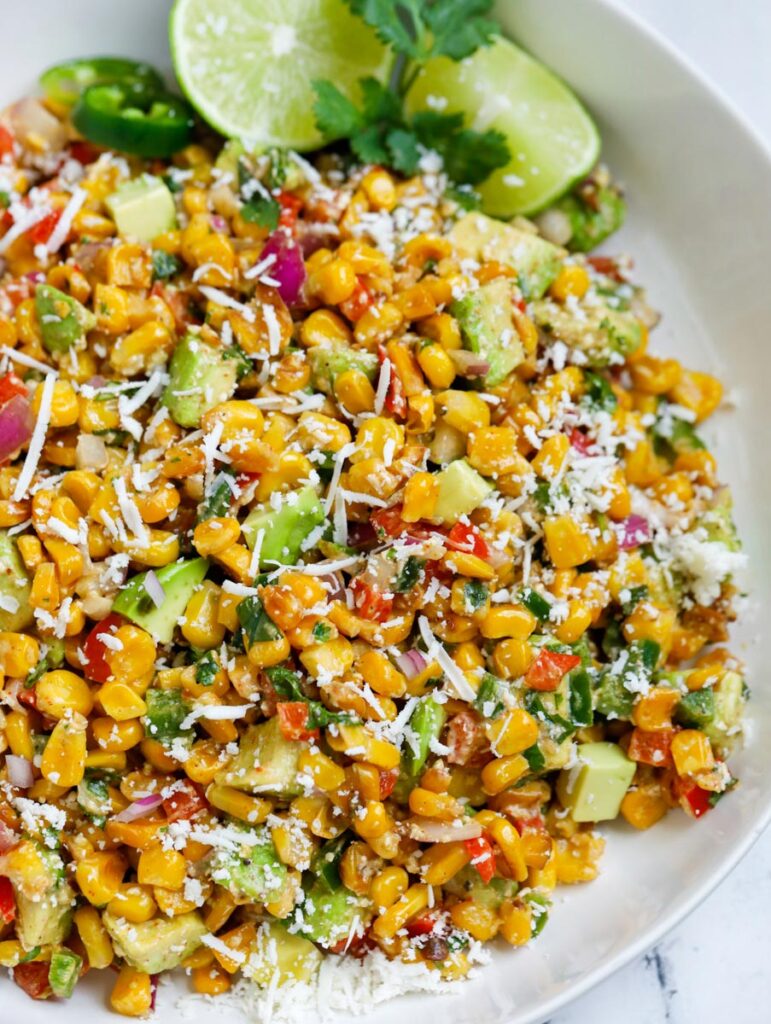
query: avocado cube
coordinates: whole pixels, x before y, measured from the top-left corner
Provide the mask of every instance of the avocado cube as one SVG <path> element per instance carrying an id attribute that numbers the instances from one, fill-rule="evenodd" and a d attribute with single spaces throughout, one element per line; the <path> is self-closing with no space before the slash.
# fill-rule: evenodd
<path id="1" fill-rule="evenodd" d="M 467 515 L 480 505 L 493 489 L 491 484 L 486 480 L 464 459 L 457 459 L 436 475 L 438 494 L 432 518 L 444 524 L 453 524 L 464 515 Z"/>
<path id="2" fill-rule="evenodd" d="M 595 822 L 614 819 L 618 815 L 623 798 L 632 781 L 637 765 L 626 756 L 619 746 L 610 742 L 597 742 L 577 745 L 577 765 L 560 773 L 557 786 L 558 795 L 564 807 L 568 809 L 575 822 Z"/>
<path id="3" fill-rule="evenodd" d="M 174 969 L 200 946 L 202 937 L 208 934 L 209 930 L 198 912 L 192 911 L 168 918 L 157 917 L 142 923 L 130 922 L 105 910 L 102 916 L 103 923 L 111 939 L 116 953 L 137 970 L 151 975 Z"/>
<path id="4" fill-rule="evenodd" d="M 638 349 L 642 342 L 643 328 L 641 321 L 631 312 L 612 308 L 600 302 L 581 303 L 578 311 L 561 303 L 545 298 L 532 303 L 531 308 L 534 323 L 555 340 L 562 340 L 568 347 L 583 352 L 588 367 L 601 367 L 620 362 Z"/>
<path id="5" fill-rule="evenodd" d="M 603 186 L 596 189 L 591 206 L 576 192 L 571 192 L 556 203 L 553 209 L 561 212 L 568 218 L 571 234 L 566 246 L 573 252 L 588 252 L 598 246 L 608 237 L 622 226 L 626 215 L 626 203 L 617 188 Z"/>
<path id="6" fill-rule="evenodd" d="M 3 599 L 0 609 L 0 632 L 19 632 L 28 626 L 33 620 L 33 611 L 29 604 L 31 584 L 18 550 L 15 539 L 5 530 L 0 530 L 0 595 Z"/>
<path id="7" fill-rule="evenodd" d="M 245 838 L 260 840 L 256 843 L 246 843 L 237 850 L 216 850 L 208 862 L 208 871 L 213 880 L 228 890 L 239 900 L 247 900 L 259 903 L 269 903 L 278 899 L 287 881 L 287 869 L 279 859 L 274 845 L 267 830 L 256 831 L 244 829 Z"/>
<path id="8" fill-rule="evenodd" d="M 459 219 L 448 235 L 460 255 L 480 261 L 497 261 L 513 268 L 517 271 L 519 285 L 526 298 L 539 298 L 545 293 L 558 274 L 565 251 L 542 238 L 538 234 L 517 228 L 512 225 L 477 212 L 470 212 Z"/>
<path id="9" fill-rule="evenodd" d="M 713 744 L 722 750 L 727 751 L 733 746 L 741 734 L 741 725 L 748 691 L 743 677 L 737 672 L 727 671 L 712 689 L 714 701 L 714 716 L 711 722 L 704 726 L 704 731 Z"/>
<path id="10" fill-rule="evenodd" d="M 172 563 L 159 569 L 155 574 L 165 593 L 165 600 L 158 608 L 145 588 L 147 573 L 140 574 L 132 578 L 122 589 L 113 602 L 113 609 L 148 631 L 159 643 L 164 644 L 171 642 L 177 621 L 183 614 L 188 602 L 208 571 L 209 563 L 206 559 L 199 558 L 191 560 Z"/>
<path id="11" fill-rule="evenodd" d="M 259 927 L 257 948 L 250 958 L 247 970 L 248 976 L 261 986 L 269 986 L 277 972 L 279 986 L 288 981 L 309 982 L 315 975 L 322 961 L 322 955 L 313 943 L 299 934 L 292 934 L 278 921 L 268 919 Z"/>
<path id="12" fill-rule="evenodd" d="M 278 510 L 263 506 L 253 510 L 243 523 L 242 530 L 248 546 L 254 548 L 258 532 L 263 529 L 263 538 L 260 553 L 260 569 L 280 564 L 295 564 L 300 556 L 302 545 L 311 532 L 325 521 L 325 513 L 314 487 L 306 486 L 299 491 L 284 497 L 282 506 Z"/>
<path id="13" fill-rule="evenodd" d="M 38 284 L 35 291 L 35 309 L 43 345 L 50 353 L 63 353 L 85 338 L 86 334 L 95 327 L 96 321 L 94 314 L 71 296 L 47 284 Z"/>
<path id="14" fill-rule="evenodd" d="M 342 887 L 332 892 L 315 882 L 305 894 L 305 899 L 298 909 L 297 917 L 298 931 L 308 939 L 324 948 L 329 948 L 349 936 L 354 921 L 357 917 L 363 929 L 371 913 L 369 905 L 349 889 Z"/>
<path id="15" fill-rule="evenodd" d="M 356 350 L 344 345 L 334 345 L 329 347 L 315 346 L 309 349 L 307 354 L 311 372 L 311 383 L 314 388 L 328 394 L 332 392 L 336 378 L 348 370 L 357 370 L 365 374 L 370 381 L 374 381 L 379 365 L 378 357 L 373 353 Z"/>
<path id="16" fill-rule="evenodd" d="M 238 789 L 275 797 L 292 797 L 300 795 L 304 790 L 298 780 L 299 771 L 298 762 L 300 754 L 305 748 L 305 744 L 283 738 L 277 718 L 272 718 L 265 722 L 249 727 L 241 738 L 237 757 L 225 768 L 219 772 L 215 779 L 218 784 L 231 786 Z"/>
<path id="17" fill-rule="evenodd" d="M 59 882 L 38 900 L 29 899 L 19 888 L 15 889 L 17 916 L 17 931 L 20 942 L 25 950 L 30 950 L 36 947 L 61 944 L 69 934 L 76 895 L 67 882 Z"/>
<path id="18" fill-rule="evenodd" d="M 58 998 L 70 998 L 79 978 L 83 963 L 82 957 L 67 948 L 53 950 L 49 966 L 49 982 L 53 995 Z"/>
<path id="19" fill-rule="evenodd" d="M 168 187 L 161 178 L 148 174 L 144 174 L 123 184 L 106 199 L 106 205 L 121 235 L 142 241 L 150 241 L 159 235 L 176 228 L 177 223 L 174 199 Z"/>
<path id="20" fill-rule="evenodd" d="M 501 383 L 524 358 L 524 348 L 515 327 L 512 314 L 512 290 L 510 282 L 504 278 L 497 278 L 451 304 L 451 311 L 458 321 L 466 346 L 490 365 L 483 381 L 485 387 L 494 387 Z"/>
<path id="21" fill-rule="evenodd" d="M 225 350 L 209 344 L 192 334 L 188 334 L 175 348 L 169 366 L 169 382 L 164 391 L 162 400 L 174 421 L 181 426 L 191 428 L 199 427 L 204 413 L 232 396 L 236 389 L 238 364 L 235 359 L 228 358 Z"/>

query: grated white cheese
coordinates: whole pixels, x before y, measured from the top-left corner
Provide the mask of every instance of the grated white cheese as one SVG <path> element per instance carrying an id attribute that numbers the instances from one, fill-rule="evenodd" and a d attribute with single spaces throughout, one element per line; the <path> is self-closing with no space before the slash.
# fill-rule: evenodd
<path id="1" fill-rule="evenodd" d="M 43 383 L 40 407 L 32 436 L 29 443 L 28 451 L 13 493 L 13 501 L 20 502 L 26 494 L 34 476 L 43 449 L 50 420 L 55 381 L 58 375 L 54 373 L 47 373 Z"/>

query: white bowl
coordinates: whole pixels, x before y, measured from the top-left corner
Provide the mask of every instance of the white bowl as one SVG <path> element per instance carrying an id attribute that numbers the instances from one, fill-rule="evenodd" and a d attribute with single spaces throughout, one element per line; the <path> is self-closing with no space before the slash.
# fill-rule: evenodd
<path id="1" fill-rule="evenodd" d="M 406 1015 L 439 1013 L 455 1024 L 535 1024 L 649 947 L 704 898 L 744 854 L 771 816 L 771 690 L 763 685 L 765 669 L 757 639 L 761 611 L 771 608 L 771 569 L 766 527 L 771 498 L 771 437 L 766 393 L 771 376 L 771 312 L 768 255 L 771 251 L 771 161 L 758 140 L 719 96 L 660 39 L 601 0 L 509 0 L 498 5 L 506 30 L 569 80 L 599 120 L 604 140 L 604 156 L 629 189 L 629 224 L 610 246 L 633 253 L 652 302 L 665 313 L 652 347 L 721 376 L 737 408 L 720 413 L 704 431 L 719 453 L 722 477 L 734 488 L 738 520 L 750 559 L 752 600 L 736 633 L 735 650 L 746 659 L 752 692 L 750 741 L 734 761 L 742 785 L 699 823 L 675 813 L 655 829 L 640 835 L 619 824 L 606 829 L 608 843 L 600 879 L 591 885 L 559 890 L 547 929 L 528 950 L 498 952 L 478 977 L 429 1005 L 428 997 L 410 997 L 379 1007 L 366 1018 L 367 1024 L 395 1024 Z M 0 100 L 7 101 L 33 87 L 38 70 L 63 58 L 104 53 L 130 55 L 168 66 L 164 3 L 159 0 L 133 0 L 129 5 L 92 0 L 37 0 L 32 4 L 4 4 L 2 33 L 7 45 L 0 66 Z M 4 979 L 1 1019 L 74 1024 L 80 1019 L 115 1022 L 101 999 L 109 978 L 79 988 L 71 1003 L 35 1004 Z M 173 999 L 161 992 L 162 1019 L 178 1019 Z M 195 1017 L 212 1011 L 201 1006 Z"/>

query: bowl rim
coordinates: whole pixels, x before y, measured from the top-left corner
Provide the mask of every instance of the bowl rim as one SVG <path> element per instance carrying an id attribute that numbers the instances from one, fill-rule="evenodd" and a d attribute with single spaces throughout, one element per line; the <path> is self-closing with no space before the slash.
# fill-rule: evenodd
<path id="1" fill-rule="evenodd" d="M 771 824 L 771 789 L 762 804 L 755 824 L 721 861 L 712 874 L 693 890 L 671 905 L 669 910 L 652 925 L 642 931 L 620 951 L 612 955 L 578 980 L 525 1015 L 517 1017 L 516 1024 L 541 1024 L 658 944 L 668 933 L 688 917 L 730 874 Z M 771 145 L 730 97 L 686 54 L 630 6 L 620 6 L 617 0 L 586 0 L 591 4 L 602 9 L 605 16 L 628 26 L 638 35 L 642 36 L 699 85 L 735 124 L 765 163 L 767 172 L 771 177 Z"/>

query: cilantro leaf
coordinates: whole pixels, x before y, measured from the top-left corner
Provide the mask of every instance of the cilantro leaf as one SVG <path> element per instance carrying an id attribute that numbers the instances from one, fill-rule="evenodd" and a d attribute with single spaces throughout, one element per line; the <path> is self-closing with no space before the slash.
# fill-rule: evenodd
<path id="1" fill-rule="evenodd" d="M 401 108 L 397 95 L 386 86 L 373 77 L 367 77 L 359 80 L 362 97 L 364 119 L 369 123 L 380 121 L 400 122 L 402 118 Z"/>
<path id="2" fill-rule="evenodd" d="M 350 9 L 372 27 L 380 41 L 392 47 L 396 52 L 412 58 L 418 59 L 426 56 L 421 47 L 421 38 L 425 32 L 422 10 L 426 5 L 426 0 L 353 0 L 347 0 Z"/>
<path id="3" fill-rule="evenodd" d="M 353 103 L 332 83 L 326 80 L 313 80 L 313 86 L 317 96 L 314 106 L 315 119 L 320 132 L 327 138 L 331 139 L 347 137 L 352 138 L 364 127 L 362 115 Z"/>
<path id="4" fill-rule="evenodd" d="M 482 133 L 469 129 L 465 129 L 452 135 L 440 152 L 444 160 L 444 169 L 450 179 L 459 184 L 477 185 L 484 181 L 493 171 L 508 164 L 510 156 L 505 136 L 496 130 L 489 130 Z"/>
<path id="5" fill-rule="evenodd" d="M 431 56 L 445 55 L 457 61 L 469 56 L 479 48 L 490 44 L 493 36 L 499 33 L 500 29 L 496 22 L 482 17 L 490 11 L 492 0 L 450 0 L 450 2 L 438 2 L 430 4 L 424 12 L 425 23 L 433 35 L 433 42 L 430 53 Z"/>
<path id="6" fill-rule="evenodd" d="M 355 155 L 364 163 L 385 164 L 389 163 L 389 152 L 385 144 L 383 127 L 377 124 L 372 124 L 356 135 L 351 140 L 351 148 Z"/>
<path id="7" fill-rule="evenodd" d="M 279 203 L 272 197 L 264 197 L 258 195 L 242 205 L 240 213 L 243 219 L 248 222 L 268 229 L 272 231 L 277 227 L 281 210 Z"/>
<path id="8" fill-rule="evenodd" d="M 414 174 L 417 169 L 421 154 L 417 138 L 414 133 L 404 129 L 397 128 L 388 132 L 386 140 L 391 159 L 390 164 L 397 170 L 408 175 Z"/>

